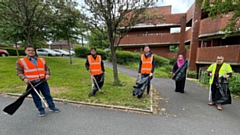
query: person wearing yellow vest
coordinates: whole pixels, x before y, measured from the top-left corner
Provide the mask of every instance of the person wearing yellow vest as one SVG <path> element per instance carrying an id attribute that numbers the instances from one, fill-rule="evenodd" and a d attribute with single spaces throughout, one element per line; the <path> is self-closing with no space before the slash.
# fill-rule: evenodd
<path id="1" fill-rule="evenodd" d="M 58 112 L 60 112 L 60 109 L 56 108 L 51 95 L 49 86 L 47 82 L 48 79 L 50 79 L 50 70 L 46 63 L 46 61 L 44 58 L 40 58 L 36 56 L 36 53 L 34 47 L 30 45 L 26 45 L 25 48 L 26 57 L 22 58 L 19 58 L 16 63 L 16 66 L 17 74 L 21 80 L 27 84 L 27 90 L 31 88 L 31 85 L 28 83 L 30 82 L 34 85 L 38 84 L 39 82 L 43 81 L 41 84 L 36 87 L 36 89 L 37 91 L 42 93 L 42 94 L 45 98 L 47 102 L 49 107 L 49 111 Z M 31 93 L 33 100 L 39 112 L 39 116 L 41 117 L 45 116 L 45 110 L 42 105 L 41 99 L 40 98 L 34 90 L 32 90 Z"/>
<path id="2" fill-rule="evenodd" d="M 89 97 L 94 96 L 95 96 L 97 91 L 98 91 L 98 88 L 102 89 L 104 82 L 104 75 L 105 73 L 104 64 L 100 55 L 97 55 L 97 51 L 94 47 L 90 49 L 90 52 L 91 54 L 87 56 L 87 57 L 86 61 L 85 66 L 87 70 L 88 71 L 90 72 L 92 79 L 95 79 L 96 80 L 96 84 L 94 80 L 92 80 L 94 82 L 94 86 L 92 88 L 92 92 L 88 95 Z M 104 95 L 104 92 L 103 93 Z"/>
<path id="3" fill-rule="evenodd" d="M 154 56 L 152 52 L 150 52 L 150 50 L 149 46 L 145 45 L 147 46 L 144 46 L 144 54 L 141 55 L 140 61 L 139 65 L 138 76 L 142 78 L 146 77 L 150 77 L 150 80 L 148 81 L 147 88 L 147 92 L 146 96 L 149 98 L 150 96 L 149 91 L 150 93 L 151 82 L 150 82 L 153 76 L 154 71 L 155 67 L 155 63 Z"/>
<path id="4" fill-rule="evenodd" d="M 213 100 L 209 103 L 207 104 L 211 106 L 216 105 L 218 110 L 222 110 L 222 106 L 221 104 L 217 104 L 216 102 L 217 94 L 216 96 L 218 90 L 217 85 L 216 86 L 217 82 L 217 81 L 219 77 L 228 78 L 232 76 L 232 71 L 233 73 L 231 66 L 229 64 L 222 62 L 224 61 L 224 57 L 222 56 L 217 56 L 217 62 L 210 65 L 207 70 L 208 71 L 208 75 L 210 76 L 209 84 L 211 85 L 211 100 Z"/>

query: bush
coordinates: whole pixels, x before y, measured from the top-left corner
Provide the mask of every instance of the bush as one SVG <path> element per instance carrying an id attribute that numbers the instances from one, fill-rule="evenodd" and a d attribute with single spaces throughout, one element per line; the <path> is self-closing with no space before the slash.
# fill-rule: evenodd
<path id="1" fill-rule="evenodd" d="M 135 62 L 139 62 L 140 60 L 140 58 L 141 54 L 139 53 L 135 53 L 127 51 L 116 51 L 117 62 L 118 64 L 127 65 L 130 61 L 130 63 Z M 160 56 L 154 55 L 155 63 L 156 64 L 155 67 L 159 67 L 167 65 L 169 65 L 169 62 L 171 62 L 167 59 Z M 108 60 L 111 61 L 112 61 L 111 54 L 109 58 L 108 56 Z"/>
<path id="2" fill-rule="evenodd" d="M 126 65 L 130 62 L 139 62 L 140 58 L 140 54 L 136 53 L 128 52 L 130 51 L 116 51 L 117 63 L 119 64 Z M 108 58 L 109 61 L 112 61 L 111 54 L 110 54 Z"/>
<path id="3" fill-rule="evenodd" d="M 90 53 L 90 48 L 86 47 L 78 47 L 74 49 L 75 53 L 75 56 L 78 57 L 83 58 L 87 58 L 87 57 Z M 101 49 L 97 49 L 97 54 L 101 55 L 102 59 L 105 60 L 106 60 L 107 56 L 106 52 Z"/>
<path id="4" fill-rule="evenodd" d="M 7 50 L 10 56 L 17 56 L 17 53 L 15 48 L 6 48 L 3 50 Z M 24 56 L 25 55 L 25 51 L 22 49 L 18 49 L 19 55 Z"/>
<path id="5" fill-rule="evenodd" d="M 230 91 L 234 94 L 240 95 L 240 86 L 239 81 L 240 77 L 240 73 L 233 73 L 232 77 L 228 79 L 229 81 L 229 87 Z"/>
<path id="6" fill-rule="evenodd" d="M 232 94 L 235 94 L 240 95 L 240 86 L 239 81 L 240 77 L 240 73 L 233 73 L 231 78 L 228 79 L 229 87 L 230 90 Z M 206 85 L 209 85 L 209 80 L 210 76 L 209 78 L 207 71 L 201 71 L 200 74 L 199 82 L 200 82 Z"/>

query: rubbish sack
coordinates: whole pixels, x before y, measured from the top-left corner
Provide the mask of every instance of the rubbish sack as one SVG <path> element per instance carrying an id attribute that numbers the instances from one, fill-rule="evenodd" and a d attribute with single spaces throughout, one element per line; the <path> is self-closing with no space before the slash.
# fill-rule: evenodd
<path id="1" fill-rule="evenodd" d="M 216 97 L 216 104 L 220 104 L 222 105 L 227 104 L 231 104 L 231 94 L 229 88 L 228 82 L 226 78 L 221 77 L 219 78 L 218 78 L 216 86 L 217 86 L 217 89 L 215 97 Z"/>
<path id="2" fill-rule="evenodd" d="M 174 74 L 176 74 L 171 78 L 176 81 L 180 81 L 186 76 L 186 72 L 189 65 L 189 60 L 186 60 L 183 65 L 179 68 L 178 69 Z"/>
<path id="3" fill-rule="evenodd" d="M 145 78 L 140 79 L 142 78 L 138 78 L 136 81 L 136 83 L 133 87 L 133 92 L 132 90 L 133 96 L 139 97 L 137 98 L 141 98 L 148 83 L 151 77 L 143 77 Z"/>

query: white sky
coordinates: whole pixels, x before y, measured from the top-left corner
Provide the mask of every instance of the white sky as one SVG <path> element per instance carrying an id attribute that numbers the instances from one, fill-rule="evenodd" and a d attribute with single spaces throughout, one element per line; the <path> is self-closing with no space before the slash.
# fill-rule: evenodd
<path id="1" fill-rule="evenodd" d="M 172 13 L 185 13 L 191 6 L 194 2 L 196 0 L 157 0 L 160 1 L 156 4 L 159 6 L 173 5 L 172 6 Z"/>
<path id="2" fill-rule="evenodd" d="M 158 1 L 157 4 L 157 6 L 163 6 L 172 5 L 172 13 L 183 13 L 187 11 L 194 2 L 196 0 L 155 0 Z M 81 0 L 74 0 L 79 3 L 83 3 L 85 1 Z"/>

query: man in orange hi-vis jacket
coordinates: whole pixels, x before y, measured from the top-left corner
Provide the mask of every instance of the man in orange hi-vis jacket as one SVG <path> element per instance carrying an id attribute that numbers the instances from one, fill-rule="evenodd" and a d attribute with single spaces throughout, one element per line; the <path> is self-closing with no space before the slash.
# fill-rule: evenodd
<path id="1" fill-rule="evenodd" d="M 16 65 L 17 74 L 21 80 L 27 84 L 27 90 L 31 88 L 31 85 L 29 84 L 35 85 L 42 81 L 43 81 L 41 84 L 36 87 L 37 93 L 33 90 L 32 90 L 31 94 L 34 102 L 39 112 L 39 116 L 41 117 L 45 116 L 45 110 L 42 105 L 41 99 L 38 95 L 39 92 L 41 92 L 45 98 L 48 104 L 49 110 L 50 111 L 56 112 L 60 112 L 60 109 L 56 108 L 51 95 L 49 86 L 47 82 L 48 79 L 50 79 L 50 71 L 46 63 L 46 61 L 44 58 L 40 58 L 36 56 L 36 53 L 34 47 L 30 45 L 27 45 L 25 48 L 26 57 L 22 58 L 20 58 L 17 60 Z"/>
<path id="2" fill-rule="evenodd" d="M 148 82 L 147 89 L 147 95 L 146 95 L 149 99 L 150 95 L 150 90 L 151 84 L 150 86 L 150 81 L 152 79 L 154 71 L 155 66 L 155 62 L 154 58 L 153 53 L 150 52 L 150 50 L 149 46 L 145 45 L 147 46 L 144 46 L 144 54 L 141 55 L 139 67 L 138 74 L 139 72 L 138 76 L 142 78 L 146 77 L 150 77 L 150 79 Z"/>
<path id="3" fill-rule="evenodd" d="M 97 91 L 100 90 L 103 94 L 104 92 L 102 91 L 102 87 L 104 83 L 104 75 L 105 73 L 104 64 L 100 55 L 97 55 L 96 48 L 91 48 L 90 50 L 91 54 L 87 56 L 86 62 L 85 65 L 86 69 L 90 72 L 93 83 L 94 81 L 94 86 L 92 88 L 92 92 L 88 95 L 89 97 L 94 96 L 95 96 Z"/>

